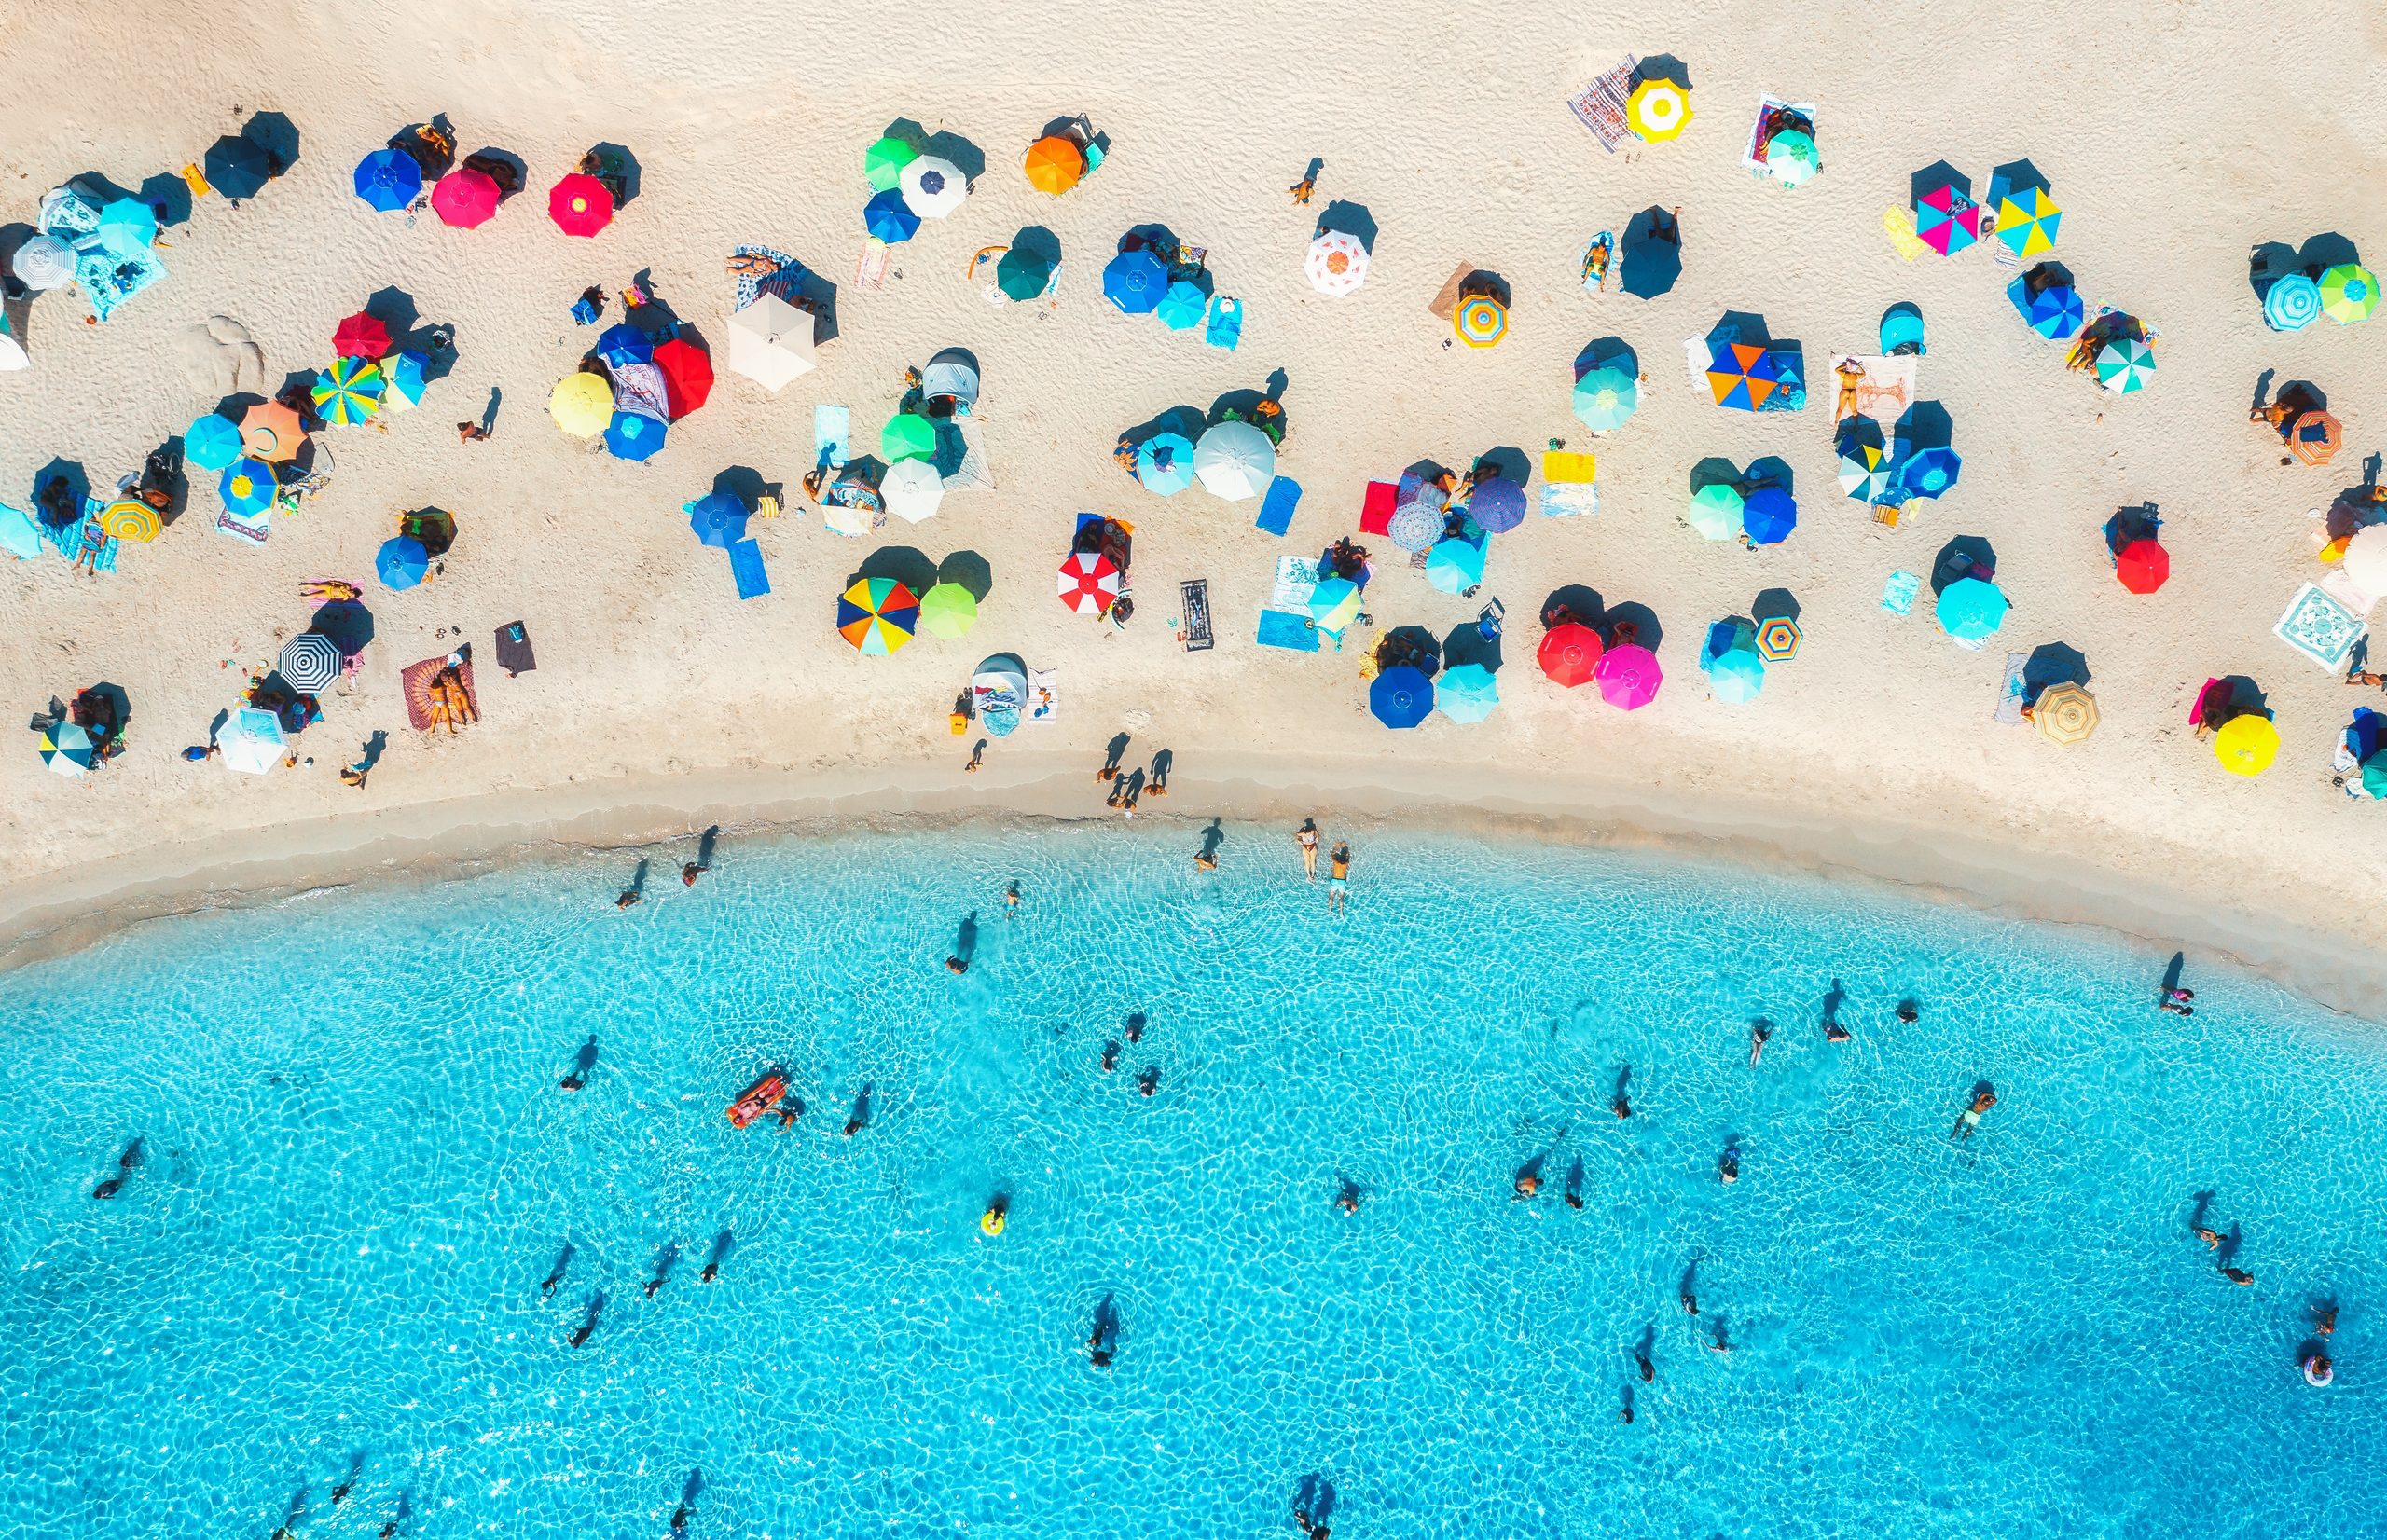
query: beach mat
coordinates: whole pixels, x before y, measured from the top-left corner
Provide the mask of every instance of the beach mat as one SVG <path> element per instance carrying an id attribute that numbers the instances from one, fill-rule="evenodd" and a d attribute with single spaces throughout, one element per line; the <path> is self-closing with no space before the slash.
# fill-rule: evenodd
<path id="1" fill-rule="evenodd" d="M 767 595 L 771 591 L 758 543 L 750 537 L 726 547 L 730 568 L 740 600 Z"/>
<path id="2" fill-rule="evenodd" d="M 1047 722 L 1056 720 L 1058 698 L 1057 671 L 1043 671 L 1028 670 L 1026 677 L 1028 681 L 1026 720 L 1032 722 Z"/>
<path id="3" fill-rule="evenodd" d="M 1570 112 L 1612 154 L 1633 141 L 1627 110 L 1638 60 L 1629 53 L 1621 63 L 1595 77 L 1567 101 Z"/>
<path id="4" fill-rule="evenodd" d="M 1359 528 L 1362 533 L 1388 538 L 1390 523 L 1398 505 L 1400 488 L 1397 485 L 1372 480 L 1367 485 Z"/>
<path id="5" fill-rule="evenodd" d="M 815 464 L 842 468 L 849 459 L 850 429 L 850 413 L 849 408 L 838 405 L 822 403 L 815 405 L 813 419 Z"/>
<path id="6" fill-rule="evenodd" d="M 428 730 L 432 725 L 429 681 L 447 663 L 447 653 L 409 665 L 401 673 L 402 692 L 410 723 L 416 730 Z M 459 666 L 459 675 L 469 705 L 472 721 L 478 722 L 479 713 L 472 663 L 467 659 Z"/>
<path id="7" fill-rule="evenodd" d="M 2024 724 L 2021 712 L 2026 688 L 2027 654 L 2009 652 L 2007 655 L 2004 672 L 1993 718 L 1999 723 L 2017 726 Z"/>
<path id="8" fill-rule="evenodd" d="M 517 621 L 499 628 L 495 634 L 495 652 L 498 662 L 511 678 L 536 668 L 534 653 L 523 623 Z"/>
<path id="9" fill-rule="evenodd" d="M 1456 266 L 1448 279 L 1428 306 L 1429 313 L 1447 323 L 1451 321 L 1458 301 L 1460 289 L 1465 280 L 1470 273 L 1479 270 L 1477 265 L 1469 261 L 1461 261 Z"/>
<path id="10" fill-rule="evenodd" d="M 1318 652 L 1318 633 L 1306 613 L 1270 610 L 1263 610 L 1260 616 L 1256 639 L 1259 645 L 1309 653 Z"/>
<path id="11" fill-rule="evenodd" d="M 1269 485 L 1256 519 L 1256 527 L 1274 536 L 1282 537 L 1288 530 L 1302 494 L 1301 486 L 1288 477 L 1278 474 Z"/>
<path id="12" fill-rule="evenodd" d="M 1180 582 L 1182 618 L 1182 649 L 1188 653 L 1212 649 L 1214 642 L 1210 608 L 1206 579 Z"/>

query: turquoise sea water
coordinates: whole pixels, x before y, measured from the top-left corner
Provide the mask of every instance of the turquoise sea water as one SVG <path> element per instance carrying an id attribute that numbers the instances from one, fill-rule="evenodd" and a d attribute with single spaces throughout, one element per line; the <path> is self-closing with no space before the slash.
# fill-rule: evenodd
<path id="1" fill-rule="evenodd" d="M 0 983 L 0 1536 L 376 1535 L 662 1536 L 684 1498 L 690 1535 L 1292 1535 L 1296 1492 L 1331 1486 L 1335 1535 L 2349 1535 L 2378 1532 L 2387 1443 L 2387 1038 L 2254 980 L 2191 965 L 2192 1021 L 2150 1010 L 2161 960 L 2104 940 L 1707 867 L 1395 832 L 1360 840 L 1348 915 L 1330 918 L 1282 830 L 1229 829 L 1218 874 L 1195 873 L 1188 829 L 1142 823 L 1097 831 L 850 835 L 730 846 L 693 891 L 660 857 L 647 903 L 615 912 L 626 858 L 151 925 Z M 731 1129 L 724 1106 L 774 1063 L 807 1106 L 793 1128 Z M 2333 1388 L 2308 1389 L 2296 1362 L 2319 1298 L 2341 1300 Z M 2204 1191 L 2253 1286 L 2232 1287 L 2190 1227 Z M 1969 1141 L 1949 1132 L 1980 1079 L 2000 1098 Z M 1852 1041 L 1827 1045 L 1817 1021 L 1835 976 Z M 973 909 L 980 933 L 965 977 L 942 966 Z M 1099 1060 L 1131 1011 L 1150 1024 L 1108 1074 Z M 577 1094 L 556 1087 L 593 1033 L 600 1056 Z M 136 1136 L 142 1152 L 114 1200 L 91 1198 Z M 1097 1316 L 1116 1322 L 1114 1364 L 1088 1360 Z M 1539 1154 L 1542 1193 L 1517 1202 L 1513 1176 Z M 1011 1200 L 1000 1239 L 976 1225 L 994 1192 Z M 1761 1065 L 1746 1062 L 1755 1015 L 1776 1024 Z M 1609 1110 L 1624 1066 L 1632 1118 Z"/>

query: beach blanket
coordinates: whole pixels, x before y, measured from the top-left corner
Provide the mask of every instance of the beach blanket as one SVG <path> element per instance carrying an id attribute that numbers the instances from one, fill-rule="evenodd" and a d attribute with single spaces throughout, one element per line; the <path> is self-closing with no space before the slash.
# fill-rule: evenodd
<path id="1" fill-rule="evenodd" d="M 1308 613 L 1267 609 L 1260 613 L 1256 639 L 1259 645 L 1309 653 L 1318 652 L 1318 634 Z"/>
<path id="2" fill-rule="evenodd" d="M 1291 556 L 1278 557 L 1270 602 L 1275 608 L 1305 612 L 1318 580 L 1318 566 L 1316 559 Z"/>
<path id="3" fill-rule="evenodd" d="M 1639 60 L 1629 53 L 1621 63 L 1596 76 L 1567 101 L 1568 109 L 1611 154 L 1634 140 L 1626 110 Z"/>
<path id="4" fill-rule="evenodd" d="M 970 488 L 993 490 L 996 487 L 984 444 L 984 427 L 975 416 L 957 416 L 949 419 L 955 426 L 963 446 L 963 453 L 957 467 L 942 479 L 946 491 Z"/>
<path id="5" fill-rule="evenodd" d="M 1891 573 L 1885 583 L 1881 604 L 1885 611 L 1900 616 L 1909 615 L 1920 587 L 1920 578 L 1915 574 L 1900 571 Z"/>
<path id="6" fill-rule="evenodd" d="M 1916 234 L 1913 211 L 1906 207 L 1894 205 L 1884 210 L 1882 218 L 1883 227 L 1901 260 L 1911 262 L 1930 249 Z"/>
<path id="7" fill-rule="evenodd" d="M 1057 689 L 1057 671 L 1039 671 L 1030 669 L 1027 674 L 1028 685 L 1026 721 L 1032 722 L 1048 722 L 1056 720 L 1058 701 Z"/>
<path id="8" fill-rule="evenodd" d="M 733 258 L 761 257 L 778 265 L 780 271 L 763 277 L 742 276 L 737 278 L 733 310 L 745 309 L 763 295 L 768 294 L 793 304 L 802 298 L 802 279 L 807 270 L 801 262 L 788 254 L 771 248 L 756 245 L 738 245 L 733 249 Z"/>
<path id="9" fill-rule="evenodd" d="M 1451 321 L 1458 301 L 1462 284 L 1469 274 L 1478 270 L 1478 266 L 1470 261 L 1460 261 L 1454 268 L 1450 276 L 1428 306 L 1429 312 L 1446 323 Z"/>
<path id="10" fill-rule="evenodd" d="M 2017 726 L 2025 724 L 2021 714 L 2026 694 L 2027 654 L 2009 652 L 2007 655 L 2004 671 L 1992 720 L 2004 724 Z"/>
<path id="11" fill-rule="evenodd" d="M 1272 535 L 1281 537 L 1286 534 L 1302 494 L 1302 488 L 1290 478 L 1279 474 L 1272 480 L 1263 497 L 1255 526 Z"/>
<path id="12" fill-rule="evenodd" d="M 254 515 L 241 515 L 226 509 L 219 512 L 216 527 L 220 532 L 239 537 L 256 543 L 264 543 L 270 532 L 272 509 L 269 507 Z"/>
<path id="13" fill-rule="evenodd" d="M 1399 485 L 1373 480 L 1367 483 L 1359 522 L 1359 529 L 1362 533 L 1388 537 L 1390 522 L 1398 505 Z"/>
<path id="14" fill-rule="evenodd" d="M 868 238 L 855 268 L 854 283 L 859 288 L 875 291 L 882 289 L 891 256 L 891 249 L 884 242 L 875 238 Z"/>
<path id="15" fill-rule="evenodd" d="M 518 621 L 499 628 L 495 634 L 495 652 L 500 666 L 512 677 L 536 669 L 535 657 L 523 623 Z"/>
<path id="16" fill-rule="evenodd" d="M 743 600 L 767 595 L 771 590 L 759 544 L 755 540 L 749 538 L 733 543 L 725 549 L 738 598 Z"/>
<path id="17" fill-rule="evenodd" d="M 57 528 L 37 521 L 40 536 L 57 548 L 61 556 L 73 562 L 90 557 L 93 571 L 115 571 L 119 543 L 103 531 L 98 517 L 105 504 L 99 499 L 87 495 L 83 502 L 84 518 Z"/>
<path id="18" fill-rule="evenodd" d="M 1189 652 L 1210 650 L 1214 644 L 1209 601 L 1206 579 L 1180 582 L 1180 598 L 1182 612 L 1180 635 L 1183 650 Z"/>
<path id="19" fill-rule="evenodd" d="M 1598 499 L 1595 487 L 1590 482 L 1560 482 L 1545 481 L 1539 488 L 1539 509 L 1544 517 L 1568 517 L 1595 516 L 1598 510 Z"/>
<path id="20" fill-rule="evenodd" d="M 1916 401 L 1920 359 L 1911 355 L 1883 356 L 1842 353 L 1833 357 L 1833 416 L 1835 424 L 1853 415 L 1862 415 L 1886 426 L 1896 423 Z"/>
<path id="21" fill-rule="evenodd" d="M 1816 108 L 1813 103 L 1796 103 L 1769 95 L 1761 94 L 1745 149 L 1743 165 L 1754 172 L 1765 175 L 1769 171 L 1766 156 L 1772 134 L 1768 126 L 1777 112 L 1794 113 L 1813 123 Z"/>
<path id="22" fill-rule="evenodd" d="M 834 404 L 817 404 L 814 409 L 813 423 L 815 465 L 827 464 L 834 468 L 841 468 L 848 463 L 851 431 L 849 408 Z"/>
<path id="23" fill-rule="evenodd" d="M 1216 295 L 1210 302 L 1205 332 L 1205 340 L 1208 345 L 1233 351 L 1238 345 L 1243 316 L 1243 303 L 1238 299 Z"/>
<path id="24" fill-rule="evenodd" d="M 2325 668 L 2342 674 L 2354 644 L 2367 630 L 2363 619 L 2316 584 L 2309 582 L 2299 587 L 2272 630 L 2294 650 Z"/>
<path id="25" fill-rule="evenodd" d="M 446 653 L 409 666 L 401 671 L 402 692 L 411 725 L 418 730 L 428 730 L 432 725 L 429 688 L 431 680 L 448 662 Z M 476 723 L 479 717 L 472 664 L 467 660 L 459 665 L 459 675 L 469 707 L 470 719 Z"/>

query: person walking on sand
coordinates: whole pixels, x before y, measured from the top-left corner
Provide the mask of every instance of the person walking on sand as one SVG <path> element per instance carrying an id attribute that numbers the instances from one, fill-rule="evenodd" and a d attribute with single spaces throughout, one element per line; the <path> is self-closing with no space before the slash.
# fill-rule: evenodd
<path id="1" fill-rule="evenodd" d="M 470 421 L 461 421 L 456 424 L 461 442 L 467 444 L 485 441 L 490 437 L 490 430 L 478 423 Z"/>
<path id="2" fill-rule="evenodd" d="M 1288 189 L 1292 201 L 1297 206 L 1309 206 L 1315 192 L 1318 176 L 1323 166 L 1322 158 L 1314 158 L 1302 179 Z"/>
<path id="3" fill-rule="evenodd" d="M 1300 848 L 1306 880 L 1315 883 L 1319 834 L 1313 818 L 1305 818 L 1294 836 Z"/>
<path id="4" fill-rule="evenodd" d="M 1347 880 L 1351 859 L 1350 848 L 1346 841 L 1338 841 L 1330 855 L 1329 901 L 1330 914 L 1343 913 L 1347 905 Z"/>

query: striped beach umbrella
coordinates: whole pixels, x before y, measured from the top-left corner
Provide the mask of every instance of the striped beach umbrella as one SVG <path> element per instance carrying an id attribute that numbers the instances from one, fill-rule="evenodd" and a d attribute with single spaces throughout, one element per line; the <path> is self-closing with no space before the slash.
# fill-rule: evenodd
<path id="1" fill-rule="evenodd" d="M 1166 432 L 1145 441 L 1137 450 L 1137 475 L 1141 485 L 1160 496 L 1173 496 L 1194 484 L 1194 443 L 1179 433 Z"/>
<path id="2" fill-rule="evenodd" d="M 2319 286 L 2309 274 L 2295 272 L 2280 277 L 2271 283 L 2263 296 L 2263 311 L 2267 325 L 2276 331 L 2290 333 L 2302 331 L 2322 315 L 2323 302 Z"/>
<path id="3" fill-rule="evenodd" d="M 1485 719 L 1498 703 L 1497 675 L 1481 664 L 1465 664 L 1446 669 L 1435 682 L 1435 706 L 1444 716 L 1462 723 L 1476 723 Z"/>
<path id="4" fill-rule="evenodd" d="M 220 414 L 211 412 L 195 419 L 184 436 L 184 454 L 187 461 L 203 469 L 220 471 L 241 457 L 243 446 L 241 428 Z"/>
<path id="5" fill-rule="evenodd" d="M 836 626 L 840 635 L 865 656 L 888 656 L 910 641 L 918 623 L 920 602 L 908 586 L 891 578 L 865 578 L 853 584 L 839 598 Z"/>
<path id="6" fill-rule="evenodd" d="M 1305 261 L 1305 271 L 1313 289 L 1331 296 L 1347 296 L 1365 281 L 1371 254 L 1356 236 L 1346 231 L 1324 231 L 1312 241 Z"/>
<path id="7" fill-rule="evenodd" d="M 1802 635 L 1796 621 L 1787 615 L 1773 615 L 1759 623 L 1755 631 L 1754 640 L 1759 656 L 1767 661 L 1784 661 L 1795 657 Z"/>
<path id="8" fill-rule="evenodd" d="M 1605 365 L 1588 370 L 1575 384 L 1572 400 L 1574 415 L 1594 433 L 1605 432 L 1621 426 L 1633 416 L 1638 406 L 1638 382 L 1633 376 L 1614 366 Z"/>
<path id="9" fill-rule="evenodd" d="M 1331 578 L 1318 583 L 1312 591 L 1308 607 L 1312 620 L 1319 630 L 1339 635 L 1360 612 L 1361 596 L 1358 586 L 1347 579 Z"/>
<path id="10" fill-rule="evenodd" d="M 1080 614 L 1098 615 L 1107 612 L 1120 592 L 1121 575 L 1117 567 L 1107 557 L 1093 552 L 1076 552 L 1068 557 L 1059 567 L 1057 592 L 1064 604 Z"/>
<path id="11" fill-rule="evenodd" d="M 1633 89 L 1626 104 L 1627 124 L 1635 135 L 1648 143 L 1659 143 L 1676 139 L 1693 117 L 1687 89 L 1672 80 L 1654 78 L 1644 80 Z"/>
<path id="12" fill-rule="evenodd" d="M 1731 343 L 1712 350 L 1706 378 L 1718 406 L 1755 412 L 1780 384 L 1780 371 L 1776 361 L 1765 347 L 1745 343 Z"/>
<path id="13" fill-rule="evenodd" d="M 918 626 L 939 637 L 954 640 L 965 636 L 975 625 L 978 610 L 976 598 L 959 583 L 945 582 L 932 585 L 920 598 Z"/>
<path id="14" fill-rule="evenodd" d="M 2342 445 L 2342 428 L 2338 419 L 2325 411 L 2312 410 L 2304 413 L 2293 421 L 2285 441 L 2292 454 L 2305 463 L 2316 466 L 2326 464 Z"/>
<path id="15" fill-rule="evenodd" d="M 269 464 L 253 458 L 244 458 L 227 467 L 219 480 L 219 495 L 227 510 L 240 516 L 252 516 L 269 510 L 273 504 L 277 490 L 274 472 Z"/>
<path id="16" fill-rule="evenodd" d="M 2095 360 L 2095 371 L 2103 387 L 2119 393 L 2131 393 L 2143 389 L 2151 381 L 2156 368 L 2155 356 L 2150 346 L 2143 340 L 2130 337 L 2118 337 L 2104 345 Z"/>
<path id="17" fill-rule="evenodd" d="M 2101 716 L 2093 697 L 2077 683 L 2068 682 L 2049 687 L 2042 693 L 2033 708 L 2033 722 L 2042 735 L 2057 744 L 2069 745 L 2086 740 L 2097 727 Z"/>
<path id="18" fill-rule="evenodd" d="M 161 526 L 156 510 L 139 498 L 126 498 L 110 502 L 102 509 L 99 519 L 102 531 L 110 538 L 145 543 L 154 540 L 159 532 Z"/>
<path id="19" fill-rule="evenodd" d="M 342 357 L 319 374 L 310 393 L 318 416 L 330 424 L 356 424 L 369 420 L 379 410 L 385 385 L 377 364 L 365 357 Z"/>
<path id="20" fill-rule="evenodd" d="M 1453 313 L 1454 329 L 1457 337 L 1472 348 L 1488 348 L 1497 344 L 1505 334 L 1508 323 L 1508 310 L 1497 300 L 1488 296 L 1471 296 L 1461 302 Z"/>
<path id="21" fill-rule="evenodd" d="M 2043 188 L 2033 187 L 2008 194 L 1997 201 L 1995 236 L 2018 256 L 2028 256 L 2053 247 L 2063 212 Z"/>
<path id="22" fill-rule="evenodd" d="M 39 745 L 40 757 L 55 774 L 77 778 L 88 771 L 95 758 L 96 747 L 86 729 L 69 721 L 60 722 L 42 733 Z"/>
<path id="23" fill-rule="evenodd" d="M 1886 454 L 1879 443 L 1867 443 L 1860 440 L 1844 444 L 1838 461 L 1838 480 L 1843 490 L 1850 498 L 1870 503 L 1897 500 L 1892 494 L 1893 477 Z"/>
<path id="24" fill-rule="evenodd" d="M 2372 271 L 2349 262 L 2326 269 L 2317 281 L 2323 313 L 2343 325 L 2367 320 L 2378 307 L 2380 282 Z"/>
<path id="25" fill-rule="evenodd" d="M 330 686 L 341 674 L 342 657 L 334 639 L 319 631 L 307 630 L 291 639 L 280 652 L 276 668 L 285 682 L 301 694 L 315 694 Z"/>

